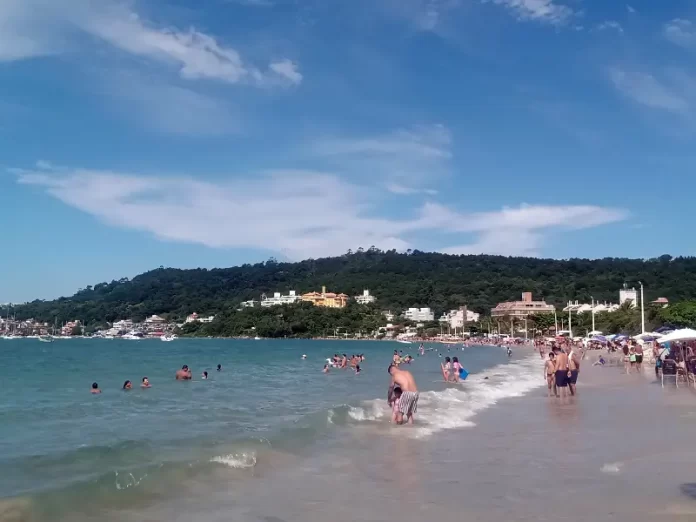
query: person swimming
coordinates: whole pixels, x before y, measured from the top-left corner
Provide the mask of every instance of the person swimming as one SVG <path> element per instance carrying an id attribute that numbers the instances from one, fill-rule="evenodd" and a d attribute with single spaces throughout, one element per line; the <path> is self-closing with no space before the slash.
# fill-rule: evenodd
<path id="1" fill-rule="evenodd" d="M 326 363 L 323 368 L 322 372 L 325 373 L 329 373 L 330 371 L 330 364 L 328 363 Z"/>
<path id="2" fill-rule="evenodd" d="M 101 390 L 100 390 L 97 382 L 93 382 L 95 383 L 92 383 L 91 392 L 93 394 L 100 394 L 101 392 Z"/>
<path id="3" fill-rule="evenodd" d="M 360 373 L 361 371 L 360 365 L 356 365 L 355 370 L 356 375 Z"/>
<path id="4" fill-rule="evenodd" d="M 150 388 L 151 386 L 151 385 L 148 378 L 147 377 L 143 377 L 142 381 L 141 388 Z"/>
<path id="5" fill-rule="evenodd" d="M 217 370 L 219 373 L 222 369 L 222 368 L 221 364 L 218 364 L 217 366 Z"/>
<path id="6" fill-rule="evenodd" d="M 206 371 L 204 371 L 202 375 L 202 379 L 207 380 L 208 378 L 208 372 Z"/>
<path id="7" fill-rule="evenodd" d="M 132 383 L 130 380 L 126 380 L 123 385 L 122 389 L 124 390 L 128 390 L 132 389 Z"/>

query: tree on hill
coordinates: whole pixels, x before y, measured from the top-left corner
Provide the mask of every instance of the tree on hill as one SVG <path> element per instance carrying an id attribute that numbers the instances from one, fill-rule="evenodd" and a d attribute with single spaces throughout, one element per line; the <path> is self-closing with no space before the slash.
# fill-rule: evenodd
<path id="1" fill-rule="evenodd" d="M 328 291 L 343 292 L 353 297 L 368 288 L 377 298 L 380 308 L 398 311 L 415 306 L 430 306 L 437 314 L 464 305 L 476 312 L 487 314 L 498 302 L 517 300 L 523 291 L 532 291 L 534 295 L 560 307 L 570 300 L 589 301 L 592 295 L 598 301 L 617 301 L 619 290 L 625 282 L 643 281 L 648 301 L 662 295 L 674 302 L 696 297 L 696 258 L 664 256 L 658 259 L 640 260 L 610 258 L 595 260 L 576 259 L 560 260 L 481 255 L 459 256 L 413 251 L 407 254 L 370 248 L 341 256 L 290 263 L 273 260 L 230 268 L 185 270 L 170 268 L 159 268 L 129 279 L 125 278 L 86 287 L 70 297 L 49 301 L 37 301 L 14 307 L 11 312 L 19 318 L 66 322 L 79 317 L 87 326 L 124 319 L 143 320 L 146 316 L 167 314 L 171 320 L 182 320 L 192 312 L 220 315 L 235 310 L 242 301 L 259 298 L 262 293 L 296 291 L 300 293 L 319 290 L 325 285 Z"/>

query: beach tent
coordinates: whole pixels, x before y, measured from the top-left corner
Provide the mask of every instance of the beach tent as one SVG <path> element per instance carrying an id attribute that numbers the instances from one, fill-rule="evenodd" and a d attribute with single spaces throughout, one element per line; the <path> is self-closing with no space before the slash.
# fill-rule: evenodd
<path id="1" fill-rule="evenodd" d="M 670 342 L 689 341 L 696 340 L 696 330 L 690 329 L 684 329 L 676 330 L 670 333 L 663 336 L 656 341 L 661 344 Z"/>

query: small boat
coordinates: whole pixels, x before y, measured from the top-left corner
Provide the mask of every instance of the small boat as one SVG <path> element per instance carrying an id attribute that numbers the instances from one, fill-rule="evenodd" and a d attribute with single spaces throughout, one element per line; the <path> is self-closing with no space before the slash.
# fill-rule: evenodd
<path id="1" fill-rule="evenodd" d="M 403 344 L 411 344 L 411 342 L 409 341 L 397 339 L 396 342 Z"/>
<path id="2" fill-rule="evenodd" d="M 166 334 L 160 337 L 161 342 L 162 341 L 165 342 L 169 342 L 173 341 L 177 339 L 177 336 L 172 334 Z"/>
<path id="3" fill-rule="evenodd" d="M 141 340 L 143 335 L 136 332 L 131 332 L 122 336 L 121 338 L 125 340 Z"/>
<path id="4" fill-rule="evenodd" d="M 255 339 L 253 340 L 261 340 L 261 337 L 257 336 L 253 338 Z"/>
<path id="5" fill-rule="evenodd" d="M 41 335 L 43 336 L 39 336 L 38 339 L 41 342 L 50 343 L 54 341 L 54 340 L 53 336 L 49 335 Z"/>

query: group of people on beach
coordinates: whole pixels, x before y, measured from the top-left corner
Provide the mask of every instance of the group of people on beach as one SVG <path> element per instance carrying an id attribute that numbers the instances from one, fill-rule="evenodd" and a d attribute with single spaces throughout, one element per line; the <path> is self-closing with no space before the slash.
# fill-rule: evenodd
<path id="1" fill-rule="evenodd" d="M 184 364 L 181 369 L 176 371 L 175 376 L 175 380 L 193 380 L 192 373 L 188 365 Z M 97 382 L 92 382 L 91 394 L 100 394 L 102 391 Z M 143 376 L 140 387 L 143 389 L 151 388 L 152 387 L 148 378 Z M 127 391 L 133 389 L 133 385 L 131 380 L 126 380 L 122 386 L 122 390 Z M 202 380 L 208 380 L 208 371 L 203 371 L 201 377 Z M 222 371 L 222 365 L 218 364 L 216 368 L 218 372 Z"/>
<path id="2" fill-rule="evenodd" d="M 441 368 L 443 376 L 445 382 L 454 382 L 458 383 L 460 380 L 460 374 L 462 367 L 459 360 L 456 356 L 451 359 L 448 355 L 443 362 L 445 363 L 441 363 Z"/>
<path id="3" fill-rule="evenodd" d="M 560 346 L 555 342 L 553 342 L 544 366 L 544 377 L 547 383 L 549 396 L 561 397 L 565 397 L 569 391 L 570 396 L 575 396 L 577 392 L 577 382 L 580 369 L 580 365 L 583 355 L 580 348 L 571 343 L 565 346 Z M 540 354 L 543 359 L 543 349 L 540 348 Z"/>

